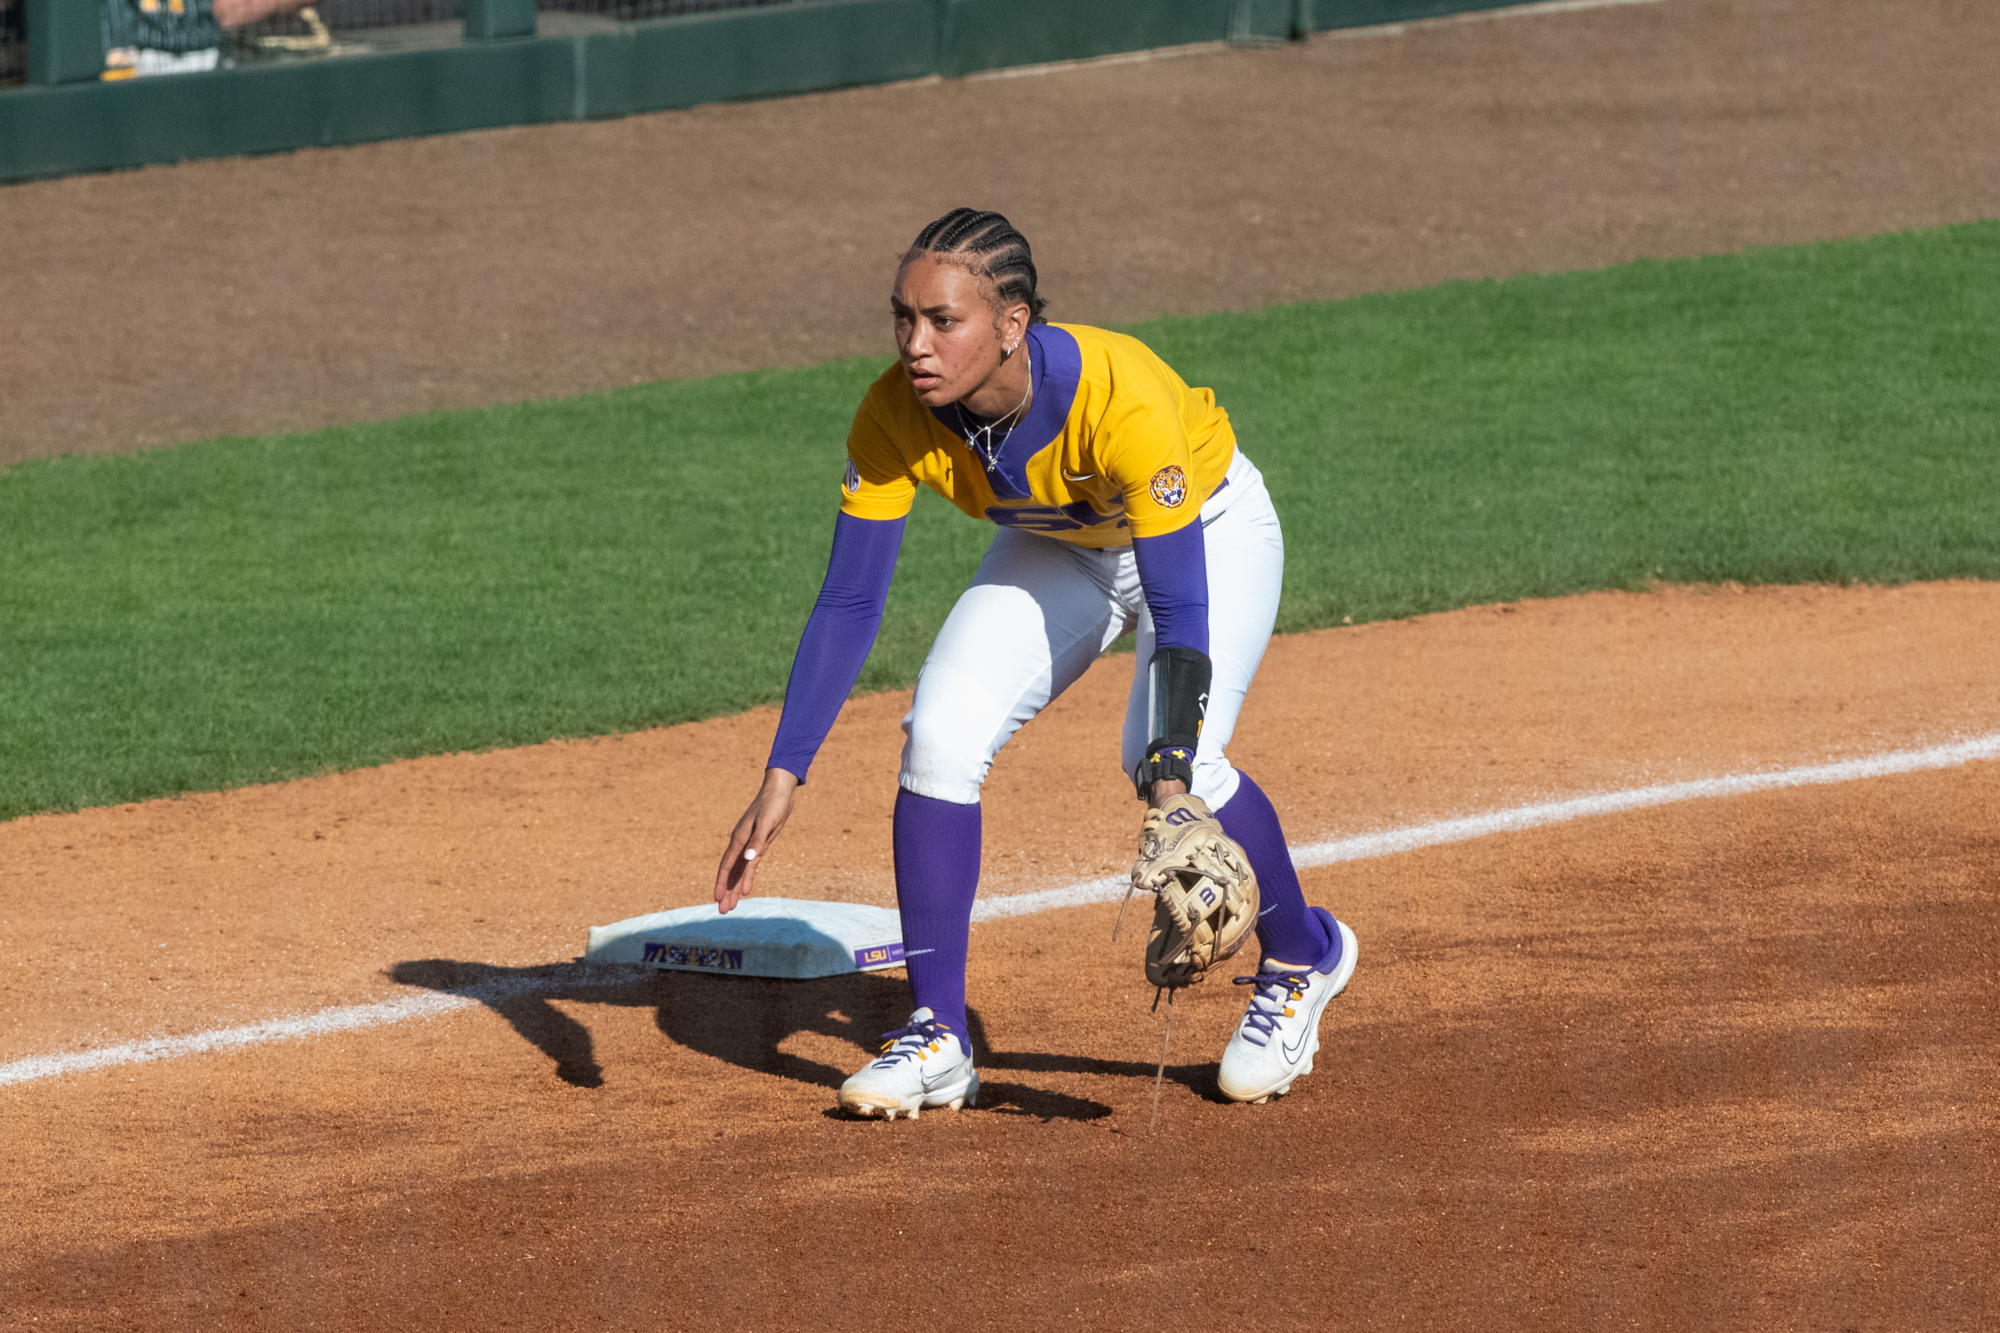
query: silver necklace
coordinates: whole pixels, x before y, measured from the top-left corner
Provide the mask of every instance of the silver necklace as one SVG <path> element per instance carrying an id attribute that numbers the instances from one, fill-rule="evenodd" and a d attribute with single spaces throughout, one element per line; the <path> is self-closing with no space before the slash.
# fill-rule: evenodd
<path id="1" fill-rule="evenodd" d="M 986 467 L 990 470 L 996 467 L 998 448 L 1005 443 L 1006 431 L 996 441 L 993 433 L 1005 423 L 1011 431 L 1011 422 L 1021 414 L 1029 402 L 1033 388 L 1032 354 L 1024 341 L 1021 348 L 1027 357 L 1028 384 L 1021 401 L 1013 409 L 983 426 L 975 428 L 968 424 L 968 415 L 960 403 L 953 404 L 961 432 L 967 443 L 984 461 Z"/>

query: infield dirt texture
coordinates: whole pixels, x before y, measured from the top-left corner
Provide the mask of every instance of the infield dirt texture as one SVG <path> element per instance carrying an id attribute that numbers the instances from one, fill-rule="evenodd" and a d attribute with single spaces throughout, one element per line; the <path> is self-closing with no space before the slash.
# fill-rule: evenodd
<path id="1" fill-rule="evenodd" d="M 587 925 L 702 899 L 777 721 L 771 709 L 629 736 L 415 760 L 325 778 L 0 823 L 0 1327 L 26 1329 L 1332 1328 L 1978 1330 L 2000 1315 L 2000 762 L 1685 802 L 1307 870 L 1306 891 L 1356 927 L 1361 968 L 1325 1020 L 1317 1072 L 1269 1107 L 1221 1105 L 1213 1073 L 1242 991 L 1213 982 L 1183 999 L 1156 1137 L 1145 1135 L 1158 1035 L 1132 950 L 1108 946 L 1114 906 L 1066 907 L 976 926 L 970 991 L 986 1083 L 980 1109 L 891 1125 L 834 1118 L 833 1089 L 903 1012 L 897 976 L 775 983 L 681 975 L 613 978 L 573 967 Z M 5 188 L 4 460 L 295 426 L 881 349 L 883 258 L 960 197 L 1015 199 L 1063 318 L 1096 322 L 1968 220 L 2000 214 L 2000 9 L 1977 3 L 1670 0 L 1069 70 Z M 2000 734 L 2000 584 L 1963 581 L 1891 588 L 1671 588 L 1492 606 L 1276 640 L 1233 749 L 1303 843 L 1592 793 L 1835 761 Z M 1114 766 L 1129 656 L 1104 661 L 1002 754 L 986 798 L 988 901 L 1118 873 L 1138 814 Z M 850 704 L 760 885 L 772 893 L 890 903 L 888 820 L 904 693 Z M 62 1058 L 379 1002 L 401 1020 L 76 1072 Z M 1106 123 L 1131 142 L 1116 160 L 1080 128 Z"/>

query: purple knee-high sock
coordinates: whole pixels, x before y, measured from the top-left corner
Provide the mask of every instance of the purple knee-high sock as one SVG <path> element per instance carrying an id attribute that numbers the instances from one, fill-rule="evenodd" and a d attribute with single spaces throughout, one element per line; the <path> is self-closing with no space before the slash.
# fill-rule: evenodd
<path id="1" fill-rule="evenodd" d="M 1315 966 L 1327 953 L 1332 943 L 1320 919 L 1306 904 L 1278 817 L 1267 796 L 1247 775 L 1238 770 L 1240 784 L 1235 794 L 1215 814 L 1229 836 L 1244 847 L 1257 878 L 1260 894 L 1260 913 L 1257 932 L 1263 956 L 1299 966 Z"/>
<path id="2" fill-rule="evenodd" d="M 982 833 L 981 806 L 950 803 L 899 789 L 893 820 L 894 865 L 906 963 L 916 1008 L 927 1007 L 971 1050 L 967 1028 L 965 986 L 970 918 L 980 869 Z"/>

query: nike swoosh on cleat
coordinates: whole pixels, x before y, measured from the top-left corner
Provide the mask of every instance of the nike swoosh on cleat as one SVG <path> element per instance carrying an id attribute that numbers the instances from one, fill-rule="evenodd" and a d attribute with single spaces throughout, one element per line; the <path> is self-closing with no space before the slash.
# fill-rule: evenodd
<path id="1" fill-rule="evenodd" d="M 1282 1045 L 1283 1053 L 1288 1064 L 1296 1064 L 1311 1035 L 1311 1029 L 1302 1033 L 1297 1047 L 1288 1042 Z"/>

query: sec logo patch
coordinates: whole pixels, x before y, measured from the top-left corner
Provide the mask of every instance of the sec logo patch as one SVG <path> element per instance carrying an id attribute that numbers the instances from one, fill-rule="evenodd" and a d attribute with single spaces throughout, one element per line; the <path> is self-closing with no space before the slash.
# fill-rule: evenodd
<path id="1" fill-rule="evenodd" d="M 1187 482 L 1183 469 L 1176 465 L 1169 465 L 1156 472 L 1150 482 L 1150 493 L 1155 502 L 1166 508 L 1177 508 L 1187 499 Z"/>
<path id="2" fill-rule="evenodd" d="M 860 481 L 857 467 L 850 458 L 846 464 L 843 480 L 843 489 L 847 494 L 852 495 L 858 492 Z"/>

